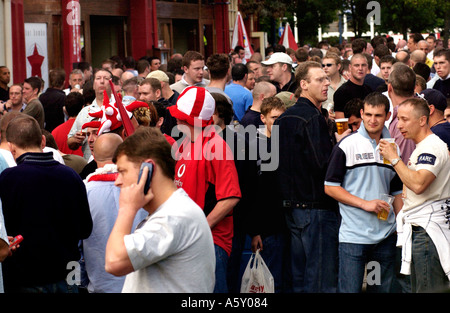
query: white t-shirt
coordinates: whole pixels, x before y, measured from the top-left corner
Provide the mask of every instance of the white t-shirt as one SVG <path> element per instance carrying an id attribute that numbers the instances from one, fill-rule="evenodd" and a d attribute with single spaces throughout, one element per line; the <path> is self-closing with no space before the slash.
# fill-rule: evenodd
<path id="1" fill-rule="evenodd" d="M 418 195 L 409 189 L 405 187 L 406 193 L 406 198 L 404 201 L 403 211 L 407 211 L 424 203 L 427 201 L 435 201 L 450 198 L 450 160 L 447 145 L 439 137 L 432 133 L 416 145 L 416 148 L 411 155 L 410 160 L 408 163 L 408 168 L 416 171 L 423 170 L 427 170 L 434 174 L 436 178 L 422 194 Z"/>
<path id="2" fill-rule="evenodd" d="M 138 226 L 134 233 L 125 236 L 124 240 L 128 255 L 135 271 L 127 275 L 122 292 L 127 293 L 132 292 L 141 293 L 145 292 L 162 293 L 212 293 L 215 283 L 215 253 L 212 234 L 203 211 L 187 194 L 181 187 L 151 215 Z"/>
<path id="3" fill-rule="evenodd" d="M 15 162 L 14 158 L 9 150 L 1 149 L 0 148 L 0 153 L 4 158 L 7 163 L 10 167 L 16 166 L 16 162 Z"/>
<path id="4" fill-rule="evenodd" d="M 56 150 L 53 148 L 47 146 L 43 148 L 43 152 L 52 152 L 53 154 L 53 158 L 57 161 L 64 165 L 65 165 L 64 159 L 63 159 L 61 154 Z"/>

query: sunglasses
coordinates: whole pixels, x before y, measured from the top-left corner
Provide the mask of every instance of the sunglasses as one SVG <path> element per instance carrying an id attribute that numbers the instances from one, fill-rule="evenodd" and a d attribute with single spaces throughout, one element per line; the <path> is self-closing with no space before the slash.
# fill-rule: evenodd
<path id="1" fill-rule="evenodd" d="M 322 64 L 322 67 L 330 67 L 336 64 L 328 63 L 326 64 Z"/>

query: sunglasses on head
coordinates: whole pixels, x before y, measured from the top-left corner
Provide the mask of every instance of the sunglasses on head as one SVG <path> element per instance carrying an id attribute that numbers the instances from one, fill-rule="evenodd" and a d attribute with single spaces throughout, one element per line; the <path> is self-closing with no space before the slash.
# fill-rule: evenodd
<path id="1" fill-rule="evenodd" d="M 325 64 L 322 64 L 322 67 L 330 67 L 334 65 L 335 64 L 329 63 Z"/>

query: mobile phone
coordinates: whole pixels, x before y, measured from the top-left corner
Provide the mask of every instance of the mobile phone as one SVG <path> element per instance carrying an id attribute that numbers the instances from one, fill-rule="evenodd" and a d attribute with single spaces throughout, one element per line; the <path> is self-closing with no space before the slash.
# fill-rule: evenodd
<path id="1" fill-rule="evenodd" d="M 15 237 L 14 238 L 12 242 L 10 242 L 10 248 L 17 245 L 21 242 L 22 242 L 23 238 L 23 236 L 22 235 L 18 235 Z"/>
<path id="2" fill-rule="evenodd" d="M 147 179 L 145 183 L 144 190 L 144 194 L 147 194 L 148 190 L 149 190 L 153 172 L 153 163 L 151 163 L 143 162 L 141 165 L 138 178 L 138 184 L 140 180 L 143 172 L 144 167 L 148 167 L 149 170 L 148 173 Z"/>

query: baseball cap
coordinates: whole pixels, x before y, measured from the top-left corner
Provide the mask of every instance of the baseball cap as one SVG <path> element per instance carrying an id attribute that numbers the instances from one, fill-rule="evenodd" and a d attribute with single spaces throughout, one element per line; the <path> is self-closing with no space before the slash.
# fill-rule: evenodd
<path id="1" fill-rule="evenodd" d="M 292 59 L 288 54 L 281 52 L 275 52 L 277 53 L 273 53 L 268 60 L 260 62 L 265 65 L 272 65 L 276 63 L 284 63 L 292 65 L 293 63 Z"/>
<path id="2" fill-rule="evenodd" d="M 169 83 L 169 79 L 168 75 L 164 72 L 160 70 L 156 70 L 151 72 L 145 77 L 148 78 L 155 78 L 159 80 L 160 82 L 164 82 Z"/>
<path id="3" fill-rule="evenodd" d="M 419 94 L 424 96 L 425 100 L 427 100 L 428 104 L 430 105 L 434 105 L 435 108 L 443 112 L 446 110 L 447 106 L 447 100 L 443 93 L 438 90 L 434 89 L 425 89 Z"/>
<path id="4" fill-rule="evenodd" d="M 290 107 L 294 105 L 295 104 L 297 100 L 295 97 L 294 93 L 286 91 L 282 91 L 274 96 L 280 99 L 281 99 L 286 106 L 286 107 Z"/>
<path id="5" fill-rule="evenodd" d="M 203 87 L 191 86 L 184 89 L 178 98 L 176 105 L 169 106 L 168 108 L 172 116 L 177 119 L 182 120 L 193 126 L 197 126 L 194 124 L 196 120 L 200 120 L 203 128 L 212 122 L 212 117 L 215 111 L 215 101 L 211 94 Z"/>

